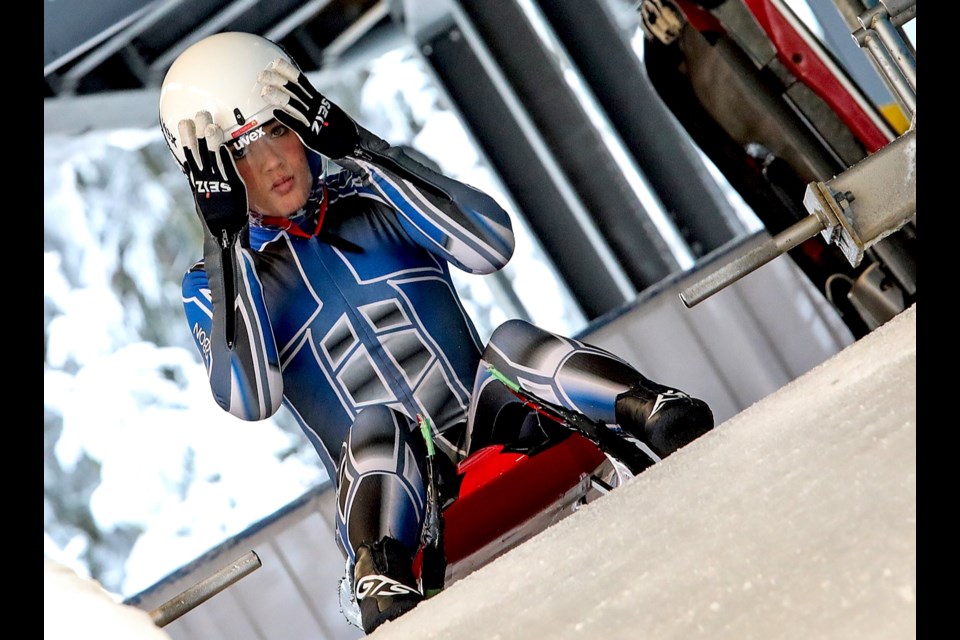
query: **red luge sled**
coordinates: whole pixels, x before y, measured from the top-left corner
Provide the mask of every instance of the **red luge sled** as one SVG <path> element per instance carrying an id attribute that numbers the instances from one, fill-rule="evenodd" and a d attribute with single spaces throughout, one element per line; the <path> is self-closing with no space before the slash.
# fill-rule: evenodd
<path id="1" fill-rule="evenodd" d="M 447 585 L 468 574 L 575 511 L 577 507 L 601 495 L 620 480 L 613 465 L 598 447 L 580 434 L 572 433 L 535 451 L 517 451 L 501 445 L 492 445 L 478 451 L 460 463 L 457 470 L 462 478 L 457 499 L 444 509 L 444 542 L 447 562 L 446 577 Z M 415 576 L 420 576 L 421 557 L 418 553 L 414 567 Z"/>

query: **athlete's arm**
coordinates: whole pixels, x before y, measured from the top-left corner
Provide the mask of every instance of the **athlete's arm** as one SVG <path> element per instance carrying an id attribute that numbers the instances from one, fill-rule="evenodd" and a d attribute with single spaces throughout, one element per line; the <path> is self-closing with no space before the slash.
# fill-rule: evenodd
<path id="1" fill-rule="evenodd" d="M 245 248 L 243 239 L 247 230 L 247 196 L 245 187 L 237 172 L 229 150 L 222 142 L 222 131 L 211 123 L 210 113 L 200 112 L 195 120 L 180 121 L 179 126 L 186 159 L 183 168 L 190 181 L 204 236 L 204 260 L 188 271 L 183 280 L 183 301 L 190 329 L 205 365 L 214 397 L 221 407 L 237 417 L 248 420 L 262 419 L 276 412 L 282 401 L 282 383 L 278 356 L 260 285 L 249 249 Z"/>
<path id="2" fill-rule="evenodd" d="M 244 420 L 259 420 L 273 415 L 280 407 L 283 389 L 277 350 L 263 300 L 262 290 L 250 257 L 250 252 L 237 243 L 227 255 L 215 246 L 213 251 L 206 250 L 207 245 L 217 245 L 209 237 L 205 243 L 205 259 L 195 264 L 184 276 L 182 283 L 182 300 L 188 325 L 207 371 L 212 393 L 217 402 L 223 409 Z M 236 320 L 232 340 L 227 339 L 224 287 L 220 283 L 227 271 L 232 271 L 237 294 L 232 305 Z"/>
<path id="3" fill-rule="evenodd" d="M 487 194 L 429 169 L 357 124 L 341 109 L 316 90 L 302 72 L 287 60 L 281 58 L 272 62 L 257 78 L 263 85 L 261 96 L 276 107 L 272 115 L 296 132 L 307 147 L 332 159 L 359 177 L 359 182 L 352 186 L 361 195 L 376 198 L 396 210 L 404 227 L 417 243 L 466 271 L 474 273 L 491 273 L 505 266 L 513 253 L 514 239 L 511 222 L 507 213 Z M 351 188 L 341 183 L 334 186 Z"/>
<path id="4" fill-rule="evenodd" d="M 509 216 L 492 197 L 470 186 L 440 174 L 413 159 L 401 149 L 391 145 L 359 126 L 360 142 L 352 155 L 336 161 L 355 173 L 354 187 L 360 194 L 375 198 L 395 209 L 400 215 L 401 223 L 417 243 L 466 271 L 481 274 L 491 273 L 505 267 L 514 250 L 514 236 Z"/>

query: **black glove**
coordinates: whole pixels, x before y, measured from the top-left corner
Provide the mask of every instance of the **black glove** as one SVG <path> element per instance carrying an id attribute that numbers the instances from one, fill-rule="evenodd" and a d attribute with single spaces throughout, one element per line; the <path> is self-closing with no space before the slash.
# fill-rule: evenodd
<path id="1" fill-rule="evenodd" d="M 334 160 L 350 155 L 354 152 L 359 141 L 359 136 L 356 123 L 341 109 L 317 91 L 302 72 L 286 59 L 278 58 L 270 63 L 258 76 L 258 82 L 264 85 L 260 96 L 267 102 L 277 107 L 273 112 L 274 117 L 295 132 L 307 147 Z"/>
<path id="2" fill-rule="evenodd" d="M 248 207 L 246 188 L 237 171 L 228 145 L 223 144 L 224 134 L 220 127 L 212 123 L 212 118 L 209 112 L 199 112 L 194 120 L 189 119 L 181 120 L 178 127 L 186 160 L 183 167 L 190 180 L 199 215 L 206 228 L 224 250 L 231 245 L 246 224 Z"/>

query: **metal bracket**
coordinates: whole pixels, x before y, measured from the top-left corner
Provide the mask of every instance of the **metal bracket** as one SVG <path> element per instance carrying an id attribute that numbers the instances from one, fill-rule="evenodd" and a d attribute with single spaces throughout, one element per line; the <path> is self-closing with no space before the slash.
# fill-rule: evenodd
<path id="1" fill-rule="evenodd" d="M 757 247 L 734 259 L 681 292 L 680 297 L 687 308 L 691 307 L 820 232 L 826 242 L 838 245 L 853 268 L 859 265 L 866 249 L 902 227 L 916 216 L 916 131 L 914 127 L 882 149 L 827 182 L 813 182 L 808 185 L 802 202 L 811 214 Z"/>

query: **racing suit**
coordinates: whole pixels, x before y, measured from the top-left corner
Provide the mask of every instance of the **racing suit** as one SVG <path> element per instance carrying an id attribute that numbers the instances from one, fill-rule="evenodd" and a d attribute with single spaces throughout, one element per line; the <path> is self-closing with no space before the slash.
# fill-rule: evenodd
<path id="1" fill-rule="evenodd" d="M 550 400 L 612 423 L 616 395 L 630 387 L 639 374 L 613 355 L 515 319 L 498 327 L 485 351 L 451 281 L 449 265 L 480 275 L 501 269 L 513 255 L 514 239 L 509 216 L 490 196 L 440 175 L 391 148 L 392 162 L 377 161 L 382 155 L 340 161 L 347 168 L 324 177 L 319 155 L 307 150 L 316 184 L 306 205 L 287 220 L 267 219 L 251 211 L 247 228 L 230 253 L 217 252 L 214 238 L 206 238 L 204 257 L 183 278 L 183 302 L 190 329 L 208 372 L 213 395 L 223 408 L 243 420 L 265 419 L 285 405 L 314 446 L 337 489 L 337 541 L 351 561 L 360 545 L 387 535 L 416 551 L 424 512 L 423 443 L 417 431 L 417 416 L 430 417 L 436 446 L 450 469 L 474 449 L 521 435 L 523 420 L 497 421 L 503 407 L 517 400 L 492 380 L 485 365 L 494 362 L 501 371 Z M 223 281 L 234 281 L 236 337 L 228 342 L 223 327 L 226 308 Z"/>

